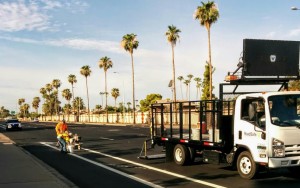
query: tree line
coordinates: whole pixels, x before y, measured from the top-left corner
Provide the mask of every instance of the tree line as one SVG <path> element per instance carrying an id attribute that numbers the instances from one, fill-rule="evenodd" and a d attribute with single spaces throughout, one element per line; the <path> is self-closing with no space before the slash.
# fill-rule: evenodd
<path id="1" fill-rule="evenodd" d="M 39 90 L 43 100 L 42 109 L 42 113 L 46 115 L 51 115 L 55 114 L 57 115 L 62 112 L 68 115 L 71 113 L 78 115 L 84 110 L 89 116 L 90 112 L 88 82 L 88 77 L 91 75 L 92 71 L 89 65 L 83 65 L 80 70 L 80 74 L 85 77 L 86 95 L 87 103 L 85 104 L 82 98 L 75 95 L 74 90 L 74 84 L 76 84 L 77 80 L 76 76 L 72 74 L 68 76 L 68 81 L 71 85 L 71 90 L 67 88 L 61 91 L 62 96 L 67 102 L 62 108 L 61 104 L 60 93 L 61 82 L 59 79 L 55 79 L 50 83 L 48 83 Z M 203 89 L 202 99 L 212 98 L 212 67 L 211 56 L 210 33 L 210 28 L 212 24 L 216 22 L 219 16 L 219 12 L 214 2 L 209 0 L 207 3 L 201 2 L 203 4 L 197 7 L 194 14 L 194 18 L 199 21 L 201 26 L 205 26 L 208 32 L 209 50 L 209 59 L 206 66 L 208 68 L 209 74 L 204 74 L 203 84 L 200 77 L 193 78 L 195 79 L 197 88 L 197 99 L 200 94 L 200 87 L 209 82 L 208 94 L 206 93 L 207 89 Z M 133 33 L 122 36 L 121 45 L 124 50 L 129 53 L 131 61 L 132 79 L 132 103 L 127 103 L 128 106 L 127 111 L 130 109 L 129 105 L 131 105 L 135 124 L 135 115 L 136 107 L 135 92 L 134 55 L 134 50 L 137 50 L 139 45 L 136 34 Z M 105 80 L 105 91 L 100 93 L 101 97 L 105 96 L 105 106 L 101 105 L 96 105 L 94 111 L 95 112 L 100 112 L 103 108 L 107 113 L 110 111 L 118 112 L 117 105 L 117 99 L 120 95 L 120 92 L 118 88 L 114 88 L 111 90 L 111 94 L 115 101 L 114 108 L 109 108 L 107 101 L 108 94 L 107 85 L 107 71 L 113 67 L 113 62 L 110 57 L 104 56 L 98 61 L 99 68 L 104 70 Z M 173 95 L 172 100 L 176 102 L 176 75 L 175 66 L 174 49 L 179 38 L 180 29 L 173 25 L 169 25 L 165 35 L 171 46 L 172 52 L 172 91 Z M 19 107 L 19 117 L 28 117 L 30 105 L 26 103 L 24 98 L 20 98 L 18 101 Z M 181 75 L 177 78 L 181 83 L 181 99 L 183 99 L 182 86 L 182 81 L 187 86 L 186 93 L 186 100 L 190 99 L 190 85 L 193 75 L 188 75 L 186 81 Z M 35 110 L 34 115 L 38 117 L 38 109 L 41 101 L 40 97 L 33 97 L 32 106 Z M 140 108 L 143 110 L 148 109 L 143 106 L 148 103 L 147 98 L 141 102 L 142 107 Z M 121 106 L 124 111 L 124 104 L 119 104 L 119 109 Z M 157 97 L 160 98 L 159 94 L 152 94 Z"/>

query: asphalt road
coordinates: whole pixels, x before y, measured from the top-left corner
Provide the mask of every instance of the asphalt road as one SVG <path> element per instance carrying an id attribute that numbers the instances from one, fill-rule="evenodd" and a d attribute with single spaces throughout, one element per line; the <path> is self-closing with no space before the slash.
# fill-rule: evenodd
<path id="1" fill-rule="evenodd" d="M 185 166 L 178 166 L 171 162 L 166 162 L 164 158 L 148 160 L 138 158 L 142 148 L 144 140 L 149 139 L 149 128 L 136 126 L 81 125 L 70 124 L 69 128 L 73 133 L 77 133 L 82 137 L 83 149 L 72 154 L 61 154 L 55 146 L 56 138 L 54 127 L 55 123 L 24 123 L 23 131 L 11 131 L 7 132 L 3 129 L 0 129 L 1 132 L 11 139 L 18 145 L 22 147 L 56 170 L 79 187 L 147 187 L 174 187 L 178 188 L 195 187 L 274 187 L 300 187 L 300 179 L 289 173 L 286 169 L 274 170 L 260 173 L 256 179 L 252 180 L 245 180 L 239 177 L 238 173 L 225 165 L 221 165 L 203 164 L 198 158 L 193 165 Z M 149 150 L 147 154 L 163 154 L 163 148 L 157 147 L 153 150 Z"/>

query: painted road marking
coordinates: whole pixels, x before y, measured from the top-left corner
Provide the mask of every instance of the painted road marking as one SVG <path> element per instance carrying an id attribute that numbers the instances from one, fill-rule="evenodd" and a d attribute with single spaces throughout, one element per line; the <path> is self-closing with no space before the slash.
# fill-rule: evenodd
<path id="1" fill-rule="evenodd" d="M 68 153 L 68 154 L 78 158 L 95 165 L 108 170 L 118 174 L 124 176 L 128 178 L 136 181 L 142 183 L 151 187 L 160 188 L 164 188 L 160 186 L 147 181 L 136 177 L 125 173 L 115 169 L 102 164 L 91 160 L 78 155 L 73 153 Z M 53 142 L 39 142 L 44 145 L 52 148 L 56 150 L 61 150 L 55 146 L 49 145 L 54 143 Z M 81 149 L 83 149 L 82 147 Z"/>
<path id="2" fill-rule="evenodd" d="M 217 188 L 226 188 L 226 187 L 208 182 L 202 180 L 196 179 L 179 174 L 157 168 L 139 163 L 125 159 L 107 154 L 97 151 L 85 148 L 81 148 L 81 150 L 83 150 L 87 151 L 91 153 L 97 154 L 117 160 L 132 164 L 138 166 L 155 171 L 162 173 L 179 178 L 190 181 L 196 183 L 212 187 Z M 79 156 L 77 157 L 80 158 L 84 160 L 89 160 L 75 154 L 71 154 L 71 155 L 75 156 Z M 102 164 L 92 161 L 93 165 L 95 163 L 100 165 L 103 166 Z M 48 146 L 53 148 L 56 149 L 58 149 L 53 146 L 49 145 Z M 105 166 L 105 168 L 111 168 L 106 166 Z M 130 175 L 125 175 L 128 176 Z M 45 143 L 44 145 L 46 145 Z M 144 179 L 143 181 L 145 181 Z"/>
<path id="3" fill-rule="evenodd" d="M 83 148 L 81 149 L 92 153 L 93 153 L 97 154 L 111 158 L 128 163 L 142 167 L 148 169 L 159 172 L 176 177 L 180 178 L 196 183 L 212 187 L 217 188 L 224 188 L 226 187 L 215 184 L 200 180 L 192 178 L 168 171 L 146 165 L 132 161 L 118 157 L 113 156 L 111 155 L 96 151 L 85 148 Z"/>
<path id="4" fill-rule="evenodd" d="M 114 139 L 103 137 L 98 137 L 103 140 L 108 140 L 113 141 Z"/>

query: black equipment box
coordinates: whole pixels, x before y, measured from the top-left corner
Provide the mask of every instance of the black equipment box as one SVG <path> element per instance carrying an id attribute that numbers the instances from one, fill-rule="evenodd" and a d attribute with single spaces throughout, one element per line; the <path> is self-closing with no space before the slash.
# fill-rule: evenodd
<path id="1" fill-rule="evenodd" d="M 220 164 L 221 162 L 222 157 L 220 152 L 208 150 L 204 150 L 203 153 L 203 162 L 213 164 Z"/>

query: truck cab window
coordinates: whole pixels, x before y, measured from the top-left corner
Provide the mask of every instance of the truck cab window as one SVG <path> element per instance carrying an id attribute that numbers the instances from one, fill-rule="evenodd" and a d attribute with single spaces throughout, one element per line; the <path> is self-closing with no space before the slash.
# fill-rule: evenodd
<path id="1" fill-rule="evenodd" d="M 278 96 L 275 96 L 269 97 L 268 101 L 270 110 L 271 118 L 272 123 L 276 125 L 283 126 L 292 126 L 299 125 L 300 123 L 299 113 L 300 101 L 300 96 L 296 95 L 290 96 L 292 95 L 282 95 Z"/>
<path id="2" fill-rule="evenodd" d="M 251 123 L 263 129 L 265 128 L 265 108 L 264 101 L 260 98 L 256 99 L 246 99 L 242 100 L 242 106 L 241 119 L 242 119 Z"/>

